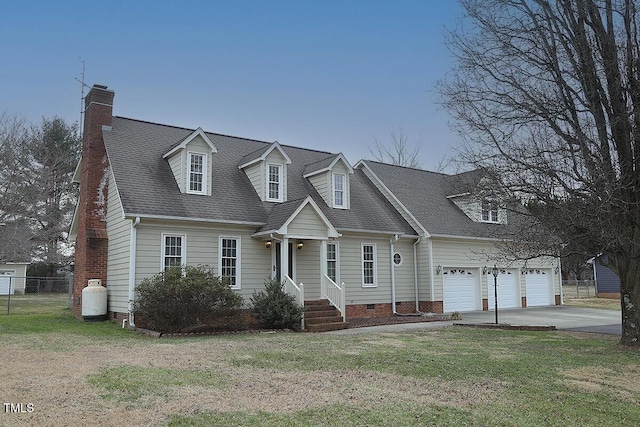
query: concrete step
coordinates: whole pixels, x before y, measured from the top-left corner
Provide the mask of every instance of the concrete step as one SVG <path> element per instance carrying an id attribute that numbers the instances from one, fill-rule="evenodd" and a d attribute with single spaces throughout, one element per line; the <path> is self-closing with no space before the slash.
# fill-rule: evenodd
<path id="1" fill-rule="evenodd" d="M 332 307 L 330 308 L 328 307 L 322 310 L 305 310 L 304 314 L 306 319 L 307 318 L 320 317 L 341 316 L 338 310 Z"/>

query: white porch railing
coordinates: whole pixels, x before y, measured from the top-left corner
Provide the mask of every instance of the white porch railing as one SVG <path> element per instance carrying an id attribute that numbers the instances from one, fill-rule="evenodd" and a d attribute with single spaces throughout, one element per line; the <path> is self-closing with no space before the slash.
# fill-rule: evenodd
<path id="1" fill-rule="evenodd" d="M 294 281 L 287 275 L 285 275 L 284 285 L 284 291 L 289 294 L 293 295 L 300 306 L 304 308 L 304 285 L 302 282 L 297 286 Z M 303 312 L 301 323 L 301 329 L 304 330 L 304 314 Z"/>
<path id="2" fill-rule="evenodd" d="M 333 280 L 326 275 L 323 274 L 321 284 L 321 298 L 326 298 L 339 310 L 342 315 L 343 321 L 347 320 L 346 319 L 345 314 L 345 285 L 343 281 L 340 286 L 336 284 Z"/>

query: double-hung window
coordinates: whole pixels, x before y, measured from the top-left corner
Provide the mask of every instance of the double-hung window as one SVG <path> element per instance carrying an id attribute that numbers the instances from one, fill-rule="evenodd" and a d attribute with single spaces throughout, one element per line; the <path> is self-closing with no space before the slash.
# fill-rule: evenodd
<path id="1" fill-rule="evenodd" d="M 220 237 L 219 246 L 219 270 L 221 278 L 227 281 L 232 289 L 240 289 L 240 237 Z"/>
<path id="2" fill-rule="evenodd" d="M 496 200 L 488 199 L 484 199 L 482 202 L 482 222 L 498 222 L 498 204 Z"/>
<path id="3" fill-rule="evenodd" d="M 190 152 L 188 155 L 189 164 L 188 183 L 188 193 L 192 193 L 201 194 L 206 193 L 207 189 L 206 175 L 207 168 L 206 161 L 206 155 L 201 153 L 194 153 Z"/>
<path id="4" fill-rule="evenodd" d="M 267 201 L 283 201 L 283 166 L 278 164 L 267 164 Z"/>
<path id="5" fill-rule="evenodd" d="M 327 276 L 335 283 L 337 283 L 338 277 L 338 247 L 337 243 L 333 242 L 328 242 L 326 245 L 327 274 Z"/>
<path id="6" fill-rule="evenodd" d="M 376 244 L 362 244 L 362 279 L 363 287 L 377 287 L 377 277 Z"/>
<path id="7" fill-rule="evenodd" d="M 168 234 L 163 234 L 162 239 L 162 268 L 164 269 L 172 267 L 179 267 L 185 264 L 186 261 L 185 256 L 185 248 L 186 238 L 184 235 Z"/>
<path id="8" fill-rule="evenodd" d="M 342 208 L 346 206 L 345 201 L 345 190 L 346 178 L 344 174 L 333 174 L 333 207 L 337 207 Z"/>

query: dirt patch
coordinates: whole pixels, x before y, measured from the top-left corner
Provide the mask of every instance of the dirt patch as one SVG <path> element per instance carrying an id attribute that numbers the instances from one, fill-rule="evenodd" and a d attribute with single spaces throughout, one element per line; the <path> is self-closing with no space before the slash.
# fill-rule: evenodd
<path id="1" fill-rule="evenodd" d="M 74 342 L 63 351 L 65 337 L 49 336 L 49 343 L 56 351 L 48 350 L 45 342 L 28 345 L 28 341 L 3 346 L 0 350 L 0 360 L 11 361 L 0 366 L 3 389 L 3 399 L 7 402 L 33 404 L 34 412 L 18 414 L 0 414 L 0 425 L 159 425 L 165 424 L 168 417 L 175 414 L 190 415 L 200 411 L 260 410 L 270 412 L 295 411 L 339 403 L 371 408 L 385 401 L 404 401 L 419 404 L 438 404 L 468 407 L 470 403 L 479 404 L 494 399 L 503 389 L 502 385 L 492 382 L 450 381 L 410 378 L 384 373 L 340 370 L 298 371 L 263 369 L 233 365 L 228 356 L 239 351 L 251 352 L 254 346 L 276 345 L 261 340 L 215 339 L 200 339 L 127 343 L 81 344 Z M 128 366 L 154 368 L 217 370 L 224 373 L 224 384 L 211 387 L 186 384 L 162 386 L 150 393 L 127 400 L 117 400 L 118 390 L 107 390 L 103 387 L 89 384 L 88 379 L 109 369 Z M 385 344 L 397 346 L 402 343 L 389 338 Z"/>
<path id="2" fill-rule="evenodd" d="M 636 365 L 628 365 L 623 369 L 615 371 L 605 367 L 594 367 L 570 369 L 562 372 L 567 379 L 567 384 L 572 385 L 583 390 L 596 391 L 600 391 L 605 388 L 609 388 L 615 391 L 623 392 L 620 394 L 629 394 L 626 392 L 640 393 L 640 382 L 637 380 L 640 375 L 640 366 Z"/>

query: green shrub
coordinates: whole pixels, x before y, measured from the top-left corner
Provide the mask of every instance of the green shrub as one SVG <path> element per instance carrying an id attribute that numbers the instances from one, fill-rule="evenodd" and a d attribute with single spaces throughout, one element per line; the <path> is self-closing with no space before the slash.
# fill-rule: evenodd
<path id="1" fill-rule="evenodd" d="M 299 330 L 301 327 L 301 322 L 304 310 L 296 301 L 294 296 L 286 293 L 283 288 L 283 283 L 275 279 L 265 280 L 265 289 L 254 293 L 251 299 L 251 309 L 257 319 L 264 327 L 278 329 L 292 329 Z"/>
<path id="2" fill-rule="evenodd" d="M 136 298 L 134 304 L 134 314 L 142 316 L 151 329 L 164 332 L 187 332 L 195 330 L 212 329 L 238 329 L 242 324 L 239 310 L 243 307 L 243 298 L 231 289 L 227 282 L 215 276 L 211 268 L 204 266 L 186 266 L 184 267 L 172 267 L 149 278 L 145 278 L 136 288 Z"/>

